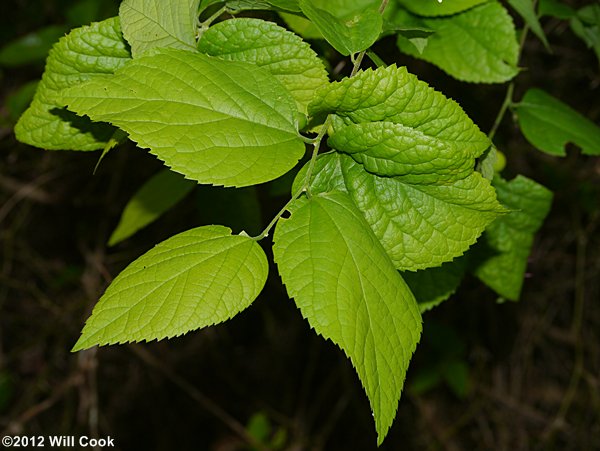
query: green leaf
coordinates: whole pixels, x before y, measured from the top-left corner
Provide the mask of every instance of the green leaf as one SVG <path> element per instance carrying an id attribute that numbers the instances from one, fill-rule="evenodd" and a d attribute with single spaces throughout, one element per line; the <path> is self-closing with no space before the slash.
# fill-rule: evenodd
<path id="1" fill-rule="evenodd" d="M 203 13 L 211 6 L 215 4 L 221 4 L 226 3 L 226 0 L 200 0 L 198 11 L 202 14 Z"/>
<path id="2" fill-rule="evenodd" d="M 367 49 L 378 39 L 383 27 L 383 19 L 378 10 L 378 4 L 374 2 L 366 8 L 353 11 L 341 17 L 333 14 L 328 10 L 317 7 L 313 0 L 300 0 L 299 4 L 303 12 L 312 22 L 322 34 L 325 39 L 339 52 L 344 55 L 349 55 Z"/>
<path id="3" fill-rule="evenodd" d="M 152 55 L 136 59 L 112 76 L 89 82 L 65 92 L 65 101 L 71 110 L 88 115 L 94 120 L 110 122 L 124 130 L 141 148 L 147 148 L 174 170 L 202 183 L 230 186 L 244 186 L 265 182 L 278 177 L 290 170 L 305 153 L 304 143 L 297 133 L 295 121 L 296 105 L 288 93 L 270 73 L 263 69 L 247 63 L 225 61 L 201 54 L 174 49 L 163 49 Z"/>
<path id="4" fill-rule="evenodd" d="M 198 12 L 200 0 L 174 0 L 170 1 L 158 0 L 123 0 L 119 12 L 124 36 L 130 45 L 132 54 L 135 59 L 151 49 L 168 47 L 194 51 L 196 44 L 196 33 L 198 25 Z"/>
<path id="5" fill-rule="evenodd" d="M 531 30 L 542 42 L 549 51 L 550 47 L 539 21 L 537 14 L 536 14 L 533 0 L 507 0 L 510 5 L 515 9 L 524 20 Z"/>
<path id="6" fill-rule="evenodd" d="M 255 64 L 266 69 L 279 80 L 295 99 L 300 111 L 306 113 L 308 105 L 314 96 L 315 91 L 328 83 L 328 77 L 323 63 L 309 45 L 299 37 L 274 23 L 258 19 L 242 18 L 220 22 L 208 29 L 203 35 L 199 43 L 199 51 L 230 61 L 241 61 Z"/>
<path id="7" fill-rule="evenodd" d="M 117 128 L 102 150 L 102 152 L 94 168 L 93 174 L 95 174 L 97 170 L 101 163 L 109 152 L 117 147 L 128 139 L 128 135 L 123 131 Z"/>
<path id="8" fill-rule="evenodd" d="M 336 155 L 323 156 L 317 162 L 311 187 L 312 192 L 326 192 L 334 189 L 348 192 L 371 226 L 398 269 L 414 270 L 437 266 L 462 254 L 478 238 L 485 226 L 504 211 L 496 201 L 493 187 L 478 174 L 474 173 L 475 161 L 490 145 L 488 138 L 477 128 L 458 105 L 432 89 L 402 68 L 391 67 L 360 72 L 357 76 L 332 84 L 320 90 L 308 109 L 311 115 L 334 113 L 336 118 L 329 144 L 336 150 L 350 154 L 352 158 Z M 304 180 L 304 170 L 296 180 Z"/>
<path id="9" fill-rule="evenodd" d="M 475 170 L 483 175 L 482 176 L 489 180 L 493 179 L 495 174 L 503 171 L 506 165 L 506 158 L 504 154 L 492 145 L 479 159 L 478 158 Z"/>
<path id="10" fill-rule="evenodd" d="M 151 178 L 137 191 L 124 208 L 120 221 L 110 237 L 108 245 L 112 246 L 126 239 L 154 221 L 176 204 L 197 185 L 193 182 L 185 179 L 180 175 L 168 170 L 162 170 Z"/>
<path id="11" fill-rule="evenodd" d="M 311 4 L 315 7 L 325 11 L 342 21 L 363 10 L 368 9 L 373 9 L 380 4 L 373 0 L 312 0 Z M 315 25 L 314 23 L 302 16 L 283 12 L 279 14 L 288 27 L 297 34 L 301 36 L 305 39 L 325 39 L 323 35 Z M 384 15 L 384 20 L 389 11 L 396 5 L 389 4 Z"/>
<path id="12" fill-rule="evenodd" d="M 482 174 L 483 177 L 489 180 L 492 180 L 496 171 L 496 166 L 498 162 L 498 151 L 493 145 L 488 148 L 485 153 L 478 158 L 475 168 L 476 171 Z"/>
<path id="13" fill-rule="evenodd" d="M 474 274 L 497 293 L 505 298 L 515 301 L 519 299 L 527 264 L 527 260 L 532 247 L 534 236 L 541 226 L 551 206 L 552 198 L 552 193 L 544 187 L 525 177 L 519 176 L 508 182 L 497 176 L 493 183 L 496 189 L 499 200 L 508 208 L 512 210 L 509 214 L 497 219 L 486 229 L 483 242 L 475 249 L 477 258 L 482 261 L 474 270 Z"/>
<path id="14" fill-rule="evenodd" d="M 94 309 L 73 349 L 77 351 L 100 345 L 145 341 L 179 336 L 193 330 L 219 323 L 231 318 L 251 304 L 263 288 L 268 272 L 268 264 L 265 254 L 257 242 L 248 237 L 232 235 L 230 229 L 222 226 L 204 226 L 181 233 L 162 242 L 132 263 L 114 279 Z"/>
<path id="15" fill-rule="evenodd" d="M 348 153 L 370 171 L 382 175 L 401 175 L 407 182 L 422 183 L 447 182 L 467 177 L 473 171 L 476 157 L 480 156 L 490 145 L 489 139 L 473 123 L 456 102 L 448 99 L 402 68 L 390 67 L 359 72 L 357 76 L 333 83 L 318 91 L 309 109 L 311 116 L 334 113 L 342 120 L 337 122 L 328 144 L 336 149 Z"/>
<path id="16" fill-rule="evenodd" d="M 316 332 L 339 346 L 352 361 L 369 399 L 374 416 L 380 445 L 394 419 L 409 362 L 419 340 L 422 327 L 418 307 L 412 294 L 352 201 L 344 193 L 334 192 L 312 196 L 310 200 L 301 197 L 290 207 L 291 218 L 278 221 L 274 237 L 274 257 L 288 293 Z"/>
<path id="17" fill-rule="evenodd" d="M 264 444 L 268 442 L 269 437 L 272 431 L 272 426 L 267 415 L 263 412 L 257 412 L 249 418 L 246 430 L 251 437 L 255 439 L 259 443 Z"/>
<path id="18" fill-rule="evenodd" d="M 397 0 L 397 2 L 412 13 L 417 15 L 430 17 L 452 15 L 469 9 L 473 7 L 489 1 L 490 0 L 447 0 L 443 1 L 435 0 L 421 0 L 417 1 L 413 0 Z"/>
<path id="19" fill-rule="evenodd" d="M 327 142 L 331 147 L 349 154 L 368 171 L 383 176 L 396 176 L 401 180 L 409 183 L 422 184 L 447 183 L 467 177 L 473 172 L 474 159 L 482 150 L 477 146 L 452 136 L 448 138 L 444 132 L 427 134 L 418 129 L 392 122 L 380 121 L 354 124 L 339 128 Z"/>
<path id="20" fill-rule="evenodd" d="M 366 171 L 351 158 L 339 153 L 331 153 L 322 156 L 317 160 L 311 185 L 311 193 L 325 193 L 335 190 L 347 193 L 364 216 L 398 270 L 415 270 L 438 266 L 464 253 L 477 239 L 488 224 L 505 211 L 497 201 L 494 191 L 489 182 L 476 173 L 449 184 L 418 184 L 406 182 L 399 177 L 380 177 Z M 306 165 L 297 177 L 292 191 L 297 192 L 306 174 Z"/>
<path id="21" fill-rule="evenodd" d="M 279 9 L 287 11 L 296 12 L 300 12 L 301 10 L 298 0 L 267 0 L 269 4 L 270 4 Z"/>
<path id="22" fill-rule="evenodd" d="M 6 96 L 5 103 L 5 107 L 8 113 L 9 120 L 16 122 L 21 115 L 29 106 L 34 96 L 39 84 L 39 80 L 35 80 L 26 83 L 18 87 L 16 91 Z"/>
<path id="23" fill-rule="evenodd" d="M 64 26 L 60 26 L 52 25 L 35 31 L 6 44 L 0 50 L 0 66 L 15 67 L 43 61 L 47 56 L 49 51 L 54 43 L 65 34 L 66 30 Z"/>
<path id="24" fill-rule="evenodd" d="M 118 15 L 118 8 L 119 6 L 117 2 L 92 0 L 76 0 L 76 2 L 70 2 L 64 14 L 68 24 L 72 26 L 80 26 L 88 24 L 92 22 L 106 19 Z"/>
<path id="25" fill-rule="evenodd" d="M 229 13 L 236 14 L 245 11 L 273 11 L 299 13 L 301 11 L 297 0 L 224 0 L 217 3 L 224 3 Z"/>
<path id="26" fill-rule="evenodd" d="M 300 36 L 305 39 L 324 39 L 323 35 L 313 23 L 309 20 L 301 16 L 293 14 L 283 13 L 279 14 L 289 29 Z"/>
<path id="27" fill-rule="evenodd" d="M 503 6 L 496 2 L 483 4 L 462 13 L 442 18 L 418 18 L 403 10 L 397 12 L 392 22 L 406 26 L 423 27 L 435 31 L 428 39 L 427 45 L 421 53 L 405 38 L 400 36 L 397 42 L 399 49 L 403 52 L 434 64 L 452 76 L 462 81 L 482 83 L 500 83 L 510 80 L 518 73 L 517 64 L 519 46 L 517 41 L 516 32 L 512 19 Z"/>
<path id="28" fill-rule="evenodd" d="M 550 16 L 555 17 L 561 19 L 569 19 L 576 13 L 569 5 L 565 4 L 558 0 L 540 0 L 538 10 L 540 17 L 545 16 Z"/>
<path id="29" fill-rule="evenodd" d="M 442 370 L 444 379 L 454 394 L 460 399 L 465 399 L 470 390 L 469 367 L 465 361 L 461 359 L 454 359 L 444 363 L 441 369 Z"/>
<path id="30" fill-rule="evenodd" d="M 402 276 L 414 295 L 418 303 L 421 313 L 430 310 L 449 298 L 458 288 L 463 278 L 466 268 L 466 258 L 462 257 L 450 262 L 445 263 L 441 266 L 413 272 L 403 272 Z"/>
<path id="31" fill-rule="evenodd" d="M 600 155 L 600 128 L 595 124 L 564 103 L 542 90 L 538 89 L 529 89 L 520 103 L 516 105 L 519 125 L 526 139 L 536 148 L 551 155 L 566 156 L 565 145 L 571 142 L 581 147 L 584 154 L 591 155 Z"/>
<path id="32" fill-rule="evenodd" d="M 411 28 L 403 29 L 397 26 L 391 25 L 390 30 L 394 30 L 398 37 L 404 39 L 410 43 L 417 51 L 420 55 L 424 50 L 428 43 L 428 38 L 434 33 L 433 31 L 415 27 Z"/>
<path id="33" fill-rule="evenodd" d="M 588 47 L 593 49 L 598 59 L 600 60 L 600 5 L 596 4 L 588 5 L 578 10 L 575 15 L 571 18 L 571 28 L 576 35 L 585 42 Z"/>
<path id="34" fill-rule="evenodd" d="M 110 74 L 130 61 L 129 51 L 122 37 L 118 17 L 101 22 L 75 29 L 68 35 L 62 38 L 52 49 L 47 60 L 44 74 L 31 104 L 15 126 L 15 133 L 18 140 L 30 145 L 50 150 L 96 150 L 104 147 L 114 132 L 114 128 L 104 124 L 93 124 L 88 118 L 81 118 L 63 108 L 64 104 L 61 100 L 62 89 L 77 87 L 80 83 Z"/>
<path id="35" fill-rule="evenodd" d="M 477 148 L 464 153 L 481 155 L 490 146 L 490 141 L 474 124 L 457 103 L 431 88 L 427 84 L 408 72 L 405 67 L 398 67 L 392 65 L 385 68 L 369 69 L 360 72 L 354 77 L 330 84 L 319 90 L 309 108 L 309 115 L 322 115 L 334 113 L 342 119 L 344 125 L 382 121 L 391 122 L 409 127 L 428 136 L 437 136 L 445 140 L 460 142 L 467 148 Z"/>
<path id="36" fill-rule="evenodd" d="M 366 9 L 372 9 L 379 8 L 381 2 L 378 0 L 312 0 L 310 2 L 313 6 L 328 12 L 339 19 L 350 16 Z"/>

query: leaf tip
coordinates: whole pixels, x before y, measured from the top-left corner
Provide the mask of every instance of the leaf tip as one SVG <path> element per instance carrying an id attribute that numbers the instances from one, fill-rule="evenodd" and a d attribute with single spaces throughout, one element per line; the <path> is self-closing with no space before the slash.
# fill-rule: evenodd
<path id="1" fill-rule="evenodd" d="M 70 351 L 70 352 L 74 353 L 91 348 L 95 344 L 90 344 L 84 336 L 82 335 L 77 341 Z"/>
<path id="2" fill-rule="evenodd" d="M 108 247 L 112 247 L 119 243 L 119 242 L 123 240 L 115 233 L 117 231 L 115 230 L 108 239 L 107 244 Z"/>

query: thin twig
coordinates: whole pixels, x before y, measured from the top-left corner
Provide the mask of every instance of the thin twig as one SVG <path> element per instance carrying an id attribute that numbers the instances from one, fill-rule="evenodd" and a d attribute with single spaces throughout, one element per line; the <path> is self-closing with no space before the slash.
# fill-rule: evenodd
<path id="1" fill-rule="evenodd" d="M 317 139 L 314 145 L 313 150 L 309 164 L 304 182 L 301 191 L 306 191 L 309 198 L 311 196 L 310 187 L 310 183 L 314 169 L 315 164 L 320 147 L 321 142 L 330 125 L 331 121 L 331 115 L 328 115 L 318 134 Z"/>
<path id="2" fill-rule="evenodd" d="M 354 61 L 354 64 L 351 72 L 350 77 L 354 77 L 358 71 L 362 62 L 363 59 L 366 52 L 366 50 L 362 50 L 364 51 L 359 52 Z"/>
<path id="3" fill-rule="evenodd" d="M 511 82 L 508 87 L 505 96 L 504 100 L 499 111 L 497 115 L 494 123 L 488 135 L 490 141 L 492 141 L 501 123 L 508 108 L 513 102 L 512 97 L 514 89 L 514 84 L 515 83 Z"/>
<path id="4" fill-rule="evenodd" d="M 498 113 L 496 117 L 493 125 L 488 135 L 490 141 L 492 141 L 501 123 L 508 108 L 512 106 L 513 102 L 514 82 L 511 82 L 508 86 L 504 100 Z M 529 33 L 529 28 L 526 24 L 522 30 L 521 37 L 519 44 L 517 59 L 517 65 L 519 64 L 522 54 L 528 33 Z M 536 3 L 534 2 L 534 8 Z"/>

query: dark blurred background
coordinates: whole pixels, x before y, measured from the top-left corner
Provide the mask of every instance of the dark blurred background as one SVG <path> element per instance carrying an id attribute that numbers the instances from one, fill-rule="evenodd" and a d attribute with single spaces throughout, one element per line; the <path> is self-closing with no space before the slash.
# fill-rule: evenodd
<path id="1" fill-rule="evenodd" d="M 128 198 L 162 166 L 154 157 L 128 144 L 107 155 L 93 175 L 99 152 L 48 152 L 17 143 L 11 128 L 32 97 L 49 45 L 72 27 L 117 14 L 117 0 L 3 0 L 0 6 L 0 247 L 0 435 L 83 435 L 114 438 L 117 450 L 375 450 L 376 436 L 368 402 L 349 360 L 332 344 L 316 336 L 287 297 L 274 267 L 263 293 L 251 307 L 227 323 L 169 341 L 95 349 L 75 354 L 69 352 L 92 308 L 112 278 L 132 260 L 171 235 L 198 225 L 219 223 L 257 233 L 285 203 L 290 178 L 244 190 L 198 188 L 161 219 L 116 247 L 107 249 L 106 242 Z M 381 450 L 600 450 L 600 158 L 582 156 L 577 148 L 570 146 L 567 158 L 551 157 L 536 151 L 524 139 L 508 114 L 495 139 L 509 161 L 504 173 L 508 179 L 520 172 L 556 192 L 552 211 L 536 240 L 520 303 L 497 303 L 498 296 L 470 277 L 450 300 L 424 315 L 425 331 L 409 371 L 397 418 Z M 600 119 L 600 73 L 597 57 L 571 30 L 567 21 L 546 18 L 542 21 L 554 53 L 548 53 L 534 36 L 527 41 L 520 64 L 525 68 L 516 81 L 517 100 L 530 86 L 542 87 L 597 123 Z M 504 97 L 506 86 L 461 84 L 429 65 L 398 54 L 392 41 L 383 40 L 375 48 L 387 63 L 396 61 L 459 103 L 486 133 L 490 129 Z M 348 71 L 333 54 L 330 67 Z M 22 46 L 4 47 L 18 39 Z M 573 7 L 590 3 L 571 1 Z"/>

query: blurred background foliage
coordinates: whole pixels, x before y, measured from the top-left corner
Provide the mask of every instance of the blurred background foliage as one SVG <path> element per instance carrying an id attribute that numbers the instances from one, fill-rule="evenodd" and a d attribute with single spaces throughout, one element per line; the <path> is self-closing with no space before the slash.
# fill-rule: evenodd
<path id="1" fill-rule="evenodd" d="M 173 210 L 137 234 L 109 249 L 106 244 L 127 201 L 138 188 L 161 168 L 159 161 L 128 144 L 110 153 L 93 173 L 100 153 L 46 152 L 17 143 L 11 127 L 32 98 L 50 46 L 70 28 L 118 14 L 117 0 L 3 0 L 0 31 L 0 313 L 0 434 L 113 436 L 118 449 L 197 450 L 375 450 L 375 435 L 367 401 L 351 366 L 339 350 L 313 333 L 288 299 L 274 269 L 264 291 L 252 307 L 227 323 L 169 341 L 68 353 L 90 311 L 113 276 L 157 242 L 195 225 L 219 223 L 256 234 L 285 201 L 292 175 L 262 186 L 238 190 L 200 187 L 184 197 Z M 550 216 L 537 237 L 521 302 L 498 304 L 495 294 L 470 278 L 448 302 L 426 314 L 424 336 L 411 365 L 397 420 L 381 449 L 600 450 L 600 159 L 583 156 L 573 146 L 564 160 L 536 152 L 522 137 L 510 116 L 505 118 L 495 140 L 507 157 L 506 176 L 521 173 L 549 187 L 557 195 Z M 545 18 L 541 21 L 553 51 L 549 53 L 538 39 L 530 38 L 525 45 L 515 96 L 518 100 L 528 87 L 542 87 L 597 123 L 600 119 L 600 20 L 588 12 L 591 2 L 572 0 L 563 11 L 584 8 L 572 19 Z M 484 131 L 490 130 L 503 98 L 505 86 L 460 84 L 429 64 L 398 54 L 393 41 L 377 42 L 375 51 L 387 61 L 396 61 L 459 103 Z M 332 71 L 344 74 L 351 65 L 319 41 L 313 44 L 326 53 Z"/>

